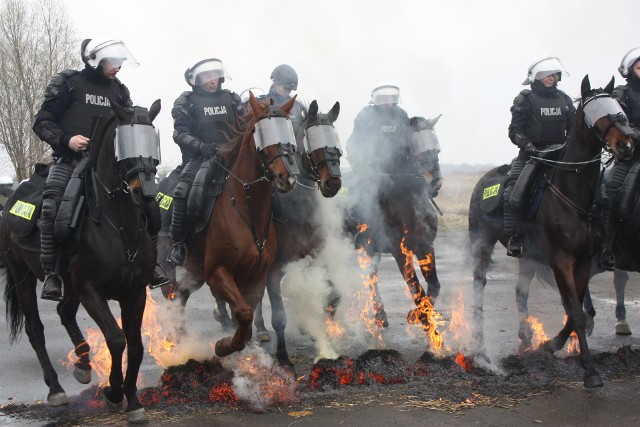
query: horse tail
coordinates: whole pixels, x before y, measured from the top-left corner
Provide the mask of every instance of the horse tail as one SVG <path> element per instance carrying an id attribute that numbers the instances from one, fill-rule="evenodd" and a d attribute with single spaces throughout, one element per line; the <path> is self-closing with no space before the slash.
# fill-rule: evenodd
<path id="1" fill-rule="evenodd" d="M 6 319 L 10 327 L 10 343 L 13 344 L 19 337 L 24 325 L 24 314 L 19 303 L 15 281 L 12 274 L 7 269 L 6 276 L 6 284 L 4 298 L 6 309 Z"/>
<path id="2" fill-rule="evenodd" d="M 557 285 L 553 271 L 548 264 L 541 263 L 537 263 L 536 274 L 540 281 L 544 284 L 546 284 L 553 288 L 557 289 Z"/>

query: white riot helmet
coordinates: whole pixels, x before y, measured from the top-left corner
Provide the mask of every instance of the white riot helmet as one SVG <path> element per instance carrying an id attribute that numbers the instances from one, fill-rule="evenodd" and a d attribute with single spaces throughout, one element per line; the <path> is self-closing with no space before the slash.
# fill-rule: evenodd
<path id="1" fill-rule="evenodd" d="M 561 80 L 563 73 L 569 74 L 561 63 L 557 57 L 549 56 L 540 56 L 533 61 L 528 70 L 527 77 L 522 84 L 525 85 L 531 85 L 535 80 L 539 80 L 556 73 L 560 75 L 559 80 Z"/>
<path id="2" fill-rule="evenodd" d="M 370 103 L 375 105 L 390 104 L 397 104 L 400 102 L 400 98 L 399 87 L 393 84 L 381 83 L 374 88 L 371 93 L 371 99 Z"/>
<path id="3" fill-rule="evenodd" d="M 128 65 L 138 67 L 139 63 L 133 55 L 121 40 L 105 39 L 87 39 L 82 42 L 82 58 L 85 63 L 95 69 L 105 61 L 110 63 L 114 67 Z"/>
<path id="4" fill-rule="evenodd" d="M 625 54 L 618 68 L 618 70 L 623 77 L 628 77 L 629 71 L 633 65 L 640 57 L 640 46 L 631 50 Z"/>
<path id="5" fill-rule="evenodd" d="M 13 185 L 13 179 L 9 176 L 0 176 L 0 185 Z"/>
<path id="6" fill-rule="evenodd" d="M 226 78 L 231 79 L 231 78 L 227 73 L 223 64 L 222 61 L 216 58 L 210 58 L 201 60 L 185 71 L 185 80 L 191 87 L 200 86 L 214 78 L 219 78 L 219 82 L 223 83 Z"/>
<path id="7" fill-rule="evenodd" d="M 250 97 L 249 92 L 252 92 L 255 98 L 256 97 L 257 98 L 261 96 L 266 95 L 266 92 L 262 89 L 258 87 L 252 87 L 245 90 L 240 94 L 241 100 L 241 102 L 245 103 L 248 102 L 248 101 Z"/>

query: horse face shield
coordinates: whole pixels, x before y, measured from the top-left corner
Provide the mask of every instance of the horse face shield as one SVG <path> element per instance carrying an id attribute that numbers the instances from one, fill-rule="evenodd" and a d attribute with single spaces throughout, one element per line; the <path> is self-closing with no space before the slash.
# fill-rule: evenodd
<path id="1" fill-rule="evenodd" d="M 267 162 L 267 166 L 281 156 L 287 170 L 290 175 L 299 175 L 300 173 L 294 154 L 296 149 L 295 138 L 292 125 L 290 120 L 281 116 L 268 116 L 258 121 L 254 126 L 254 139 L 257 151 L 262 153 L 267 148 L 274 145 L 278 145 L 278 155 Z"/>
<path id="2" fill-rule="evenodd" d="M 115 149 L 117 162 L 124 179 L 127 184 L 134 177 L 138 178 L 140 183 L 143 195 L 147 198 L 155 198 L 157 191 L 157 185 L 155 179 L 157 170 L 156 168 L 161 159 L 160 154 L 160 145 L 158 131 L 150 124 L 129 124 L 118 126 L 116 130 Z"/>
<path id="3" fill-rule="evenodd" d="M 620 154 L 624 158 L 629 158 L 633 152 L 632 139 L 637 138 L 638 132 L 629 126 L 628 119 L 617 101 L 605 94 L 599 94 L 583 101 L 583 109 L 586 125 L 590 128 L 595 128 L 606 150 Z M 625 140 L 617 140 L 612 143 L 606 138 L 613 126 L 625 137 Z M 603 130 L 598 124 L 603 118 L 608 118 L 608 123 Z"/>
<path id="4" fill-rule="evenodd" d="M 326 163 L 330 173 L 331 177 L 341 177 L 340 164 L 340 158 L 342 154 L 342 150 L 336 129 L 331 125 L 313 125 L 306 128 L 303 142 L 307 155 L 311 161 L 315 170 L 321 163 Z"/>

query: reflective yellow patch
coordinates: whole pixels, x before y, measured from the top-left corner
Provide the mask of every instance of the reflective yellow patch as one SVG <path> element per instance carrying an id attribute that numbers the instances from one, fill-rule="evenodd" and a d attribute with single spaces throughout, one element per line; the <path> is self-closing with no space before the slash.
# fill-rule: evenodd
<path id="1" fill-rule="evenodd" d="M 161 199 L 159 200 L 158 201 L 158 196 L 163 193 L 158 193 L 158 195 L 156 198 L 156 200 L 161 208 L 165 210 L 169 210 L 171 206 L 173 199 L 173 197 L 163 194 Z"/>
<path id="2" fill-rule="evenodd" d="M 160 203 L 162 199 L 165 195 L 165 194 L 161 192 L 157 192 L 157 194 L 155 200 L 158 203 Z"/>
<path id="3" fill-rule="evenodd" d="M 30 221 L 37 206 L 20 200 L 17 200 L 9 212 L 9 213 L 28 220 Z"/>
<path id="4" fill-rule="evenodd" d="M 485 188 L 483 191 L 483 200 L 493 197 L 497 196 L 499 192 L 500 186 L 502 184 L 496 184 L 496 185 L 489 187 Z"/>

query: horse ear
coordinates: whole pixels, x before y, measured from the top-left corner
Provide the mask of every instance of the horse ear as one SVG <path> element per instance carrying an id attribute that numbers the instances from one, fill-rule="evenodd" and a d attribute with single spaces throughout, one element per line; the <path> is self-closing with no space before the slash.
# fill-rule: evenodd
<path id="1" fill-rule="evenodd" d="M 280 111 L 288 115 L 293 107 L 293 106 L 295 103 L 297 96 L 297 94 L 294 96 L 288 101 L 280 107 Z"/>
<path id="2" fill-rule="evenodd" d="M 614 77 L 613 75 L 611 80 L 604 89 L 604 91 L 610 95 L 612 95 L 614 86 L 615 84 L 615 75 Z"/>
<path id="3" fill-rule="evenodd" d="M 588 73 L 583 79 L 581 85 L 581 95 L 584 97 L 591 89 Z"/>
<path id="4" fill-rule="evenodd" d="M 252 110 L 255 112 L 260 111 L 259 108 L 259 103 L 257 99 L 255 97 L 252 91 L 250 89 L 249 94 L 249 103 L 251 107 L 251 111 Z"/>
<path id="5" fill-rule="evenodd" d="M 336 121 L 338 117 L 340 110 L 340 103 L 338 102 L 337 101 L 328 113 L 328 117 L 329 119 L 332 123 Z"/>
<path id="6" fill-rule="evenodd" d="M 159 113 L 161 109 L 161 101 L 162 100 L 158 99 L 150 106 L 149 113 L 150 120 L 152 123 Z"/>
<path id="7" fill-rule="evenodd" d="M 441 114 L 436 117 L 431 119 L 427 119 L 427 123 L 428 122 L 430 127 L 433 128 L 437 123 L 442 116 L 442 114 Z"/>
<path id="8" fill-rule="evenodd" d="M 316 100 L 313 100 L 310 105 L 308 112 L 309 116 L 316 116 L 318 112 L 318 104 Z"/>

